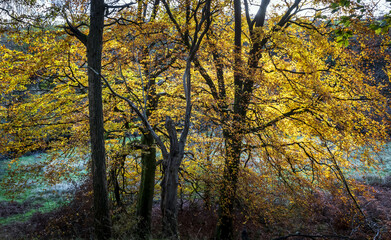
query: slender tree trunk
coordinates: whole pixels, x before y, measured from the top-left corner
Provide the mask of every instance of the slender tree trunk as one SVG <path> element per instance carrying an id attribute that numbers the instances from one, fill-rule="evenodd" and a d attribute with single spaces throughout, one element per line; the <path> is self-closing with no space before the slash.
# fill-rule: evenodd
<path id="1" fill-rule="evenodd" d="M 151 218 L 153 201 L 154 193 L 155 180 L 156 162 L 156 148 L 154 145 L 154 139 L 151 133 L 148 132 L 143 135 L 142 144 L 145 148 L 142 154 L 142 173 L 139 193 L 138 198 L 137 212 L 137 216 L 141 218 L 138 224 L 138 233 L 140 239 L 148 239 L 150 234 L 151 228 Z"/>
<path id="2" fill-rule="evenodd" d="M 93 187 L 94 209 L 94 220 L 95 234 L 97 239 L 109 239 L 111 236 L 111 222 L 109 212 L 108 195 L 106 173 L 105 148 L 104 143 L 103 112 L 101 79 L 100 75 L 101 69 L 101 62 L 103 39 L 104 13 L 105 8 L 103 0 L 91 0 L 90 21 L 90 29 L 87 41 L 87 50 L 89 93 L 89 118 L 90 126 L 91 148 Z"/>
<path id="3" fill-rule="evenodd" d="M 120 189 L 117 177 L 117 170 L 116 166 L 115 168 L 113 167 L 110 172 L 111 181 L 113 185 L 113 191 L 115 198 L 118 207 L 121 207 L 122 205 L 120 194 Z"/>

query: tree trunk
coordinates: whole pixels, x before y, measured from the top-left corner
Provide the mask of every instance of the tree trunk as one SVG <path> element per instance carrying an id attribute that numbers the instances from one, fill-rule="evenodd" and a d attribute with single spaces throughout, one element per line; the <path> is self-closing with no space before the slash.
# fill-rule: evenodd
<path id="1" fill-rule="evenodd" d="M 236 193 L 238 181 L 239 168 L 240 164 L 240 159 L 242 142 L 242 138 L 240 134 L 236 132 L 228 134 L 226 130 L 224 136 L 225 137 L 226 153 L 224 174 L 223 175 L 223 179 L 219 203 L 220 207 L 219 212 L 219 222 L 216 235 L 216 238 L 224 240 L 234 239 L 233 223 L 234 209 L 234 205 L 236 197 Z"/>
<path id="2" fill-rule="evenodd" d="M 138 224 L 138 234 L 140 239 L 148 239 L 150 234 L 151 228 L 151 218 L 153 201 L 154 193 L 155 180 L 156 162 L 156 148 L 154 145 L 154 139 L 151 133 L 149 132 L 143 135 L 142 144 L 144 147 L 142 155 L 142 173 L 139 193 L 138 198 L 137 212 L 137 216 L 141 218 Z"/>
<path id="3" fill-rule="evenodd" d="M 155 182 L 156 160 L 156 150 L 154 138 L 152 134 L 149 130 L 144 128 L 142 142 L 143 150 L 141 155 L 142 159 L 142 173 L 137 206 L 137 215 L 140 219 L 138 226 L 138 237 L 141 239 L 149 239 L 151 228 L 151 219 Z M 150 77 L 149 66 L 145 60 L 149 54 L 146 47 L 144 50 L 142 62 L 146 62 L 143 66 L 144 72 L 144 76 L 148 76 L 148 82 L 145 87 L 146 95 L 146 107 L 145 114 L 148 119 L 157 108 L 156 83 L 156 79 L 154 77 Z"/>
<path id="4" fill-rule="evenodd" d="M 97 239 L 109 239 L 111 236 L 111 222 L 109 212 L 108 195 L 106 173 L 105 151 L 104 140 L 103 115 L 102 93 L 101 78 L 101 61 L 103 40 L 104 12 L 105 9 L 103 0 L 91 0 L 90 21 L 90 29 L 87 41 L 87 50 L 89 93 L 88 92 L 89 102 L 89 120 L 90 126 L 91 148 L 93 187 L 94 209 L 94 220 L 95 234 Z"/>
<path id="5" fill-rule="evenodd" d="M 224 130 L 224 134 L 226 151 L 225 167 L 224 172 L 220 199 L 219 222 L 216 235 L 217 239 L 227 240 L 234 239 L 233 221 L 234 209 L 234 204 L 236 197 L 236 193 L 239 169 L 241 150 L 243 137 L 241 130 L 245 120 L 249 98 L 247 84 L 246 80 L 243 76 L 242 61 L 241 56 L 242 47 L 241 36 L 242 32 L 241 11 L 241 0 L 234 0 L 234 20 L 235 24 L 234 29 L 235 32 L 234 37 L 234 83 L 235 87 L 233 113 L 230 117 L 231 124 Z"/>
<path id="6" fill-rule="evenodd" d="M 179 164 L 183 158 L 177 154 L 170 154 L 170 157 L 165 162 L 163 166 L 163 178 L 161 184 L 162 189 L 161 196 L 162 225 L 163 229 L 162 228 L 163 237 L 166 239 L 178 239 L 177 218 L 178 209 L 177 208 L 177 195 L 178 183 L 179 175 L 178 177 L 179 169 Z"/>
<path id="7" fill-rule="evenodd" d="M 110 172 L 111 181 L 113 185 L 113 193 L 118 207 L 121 207 L 122 205 L 120 194 L 120 189 L 117 177 L 117 168 L 115 168 L 113 167 Z"/>
<path id="8" fill-rule="evenodd" d="M 162 170 L 163 178 L 161 184 L 162 189 L 161 192 L 162 229 L 163 237 L 166 239 L 178 239 L 177 215 L 178 211 L 177 206 L 177 192 L 179 181 L 179 168 L 184 156 L 184 150 L 185 142 L 182 138 L 179 142 L 178 139 L 177 134 L 174 122 L 170 117 L 166 117 L 165 127 L 166 127 L 169 136 L 170 142 L 170 150 L 169 154 L 166 154 L 163 160 L 163 172 Z"/>

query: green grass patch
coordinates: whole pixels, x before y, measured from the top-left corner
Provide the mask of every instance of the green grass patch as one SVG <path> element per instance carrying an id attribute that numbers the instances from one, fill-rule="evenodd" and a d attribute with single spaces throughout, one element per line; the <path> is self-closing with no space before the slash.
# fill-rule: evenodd
<path id="1" fill-rule="evenodd" d="M 64 177 L 60 177 L 58 181 L 50 183 L 45 180 L 45 173 L 49 168 L 43 165 L 31 172 L 35 166 L 41 162 L 45 162 L 49 156 L 47 153 L 41 153 L 19 158 L 16 164 L 12 163 L 12 160 L 6 160 L 0 161 L 0 201 L 5 207 L 8 203 L 15 202 L 23 205 L 24 210 L 20 212 L 4 217 L 0 218 L 0 225 L 10 224 L 14 222 L 23 222 L 29 220 L 36 212 L 46 213 L 57 209 L 71 201 L 74 192 L 78 184 L 82 181 L 86 174 L 85 162 L 80 164 L 74 168 L 76 172 L 71 172 Z M 67 164 L 68 159 L 66 157 L 56 160 L 60 164 Z M 12 175 L 11 174 L 15 169 L 20 169 Z M 25 168 L 29 170 L 24 171 Z M 14 181 L 18 179 L 20 181 Z"/>

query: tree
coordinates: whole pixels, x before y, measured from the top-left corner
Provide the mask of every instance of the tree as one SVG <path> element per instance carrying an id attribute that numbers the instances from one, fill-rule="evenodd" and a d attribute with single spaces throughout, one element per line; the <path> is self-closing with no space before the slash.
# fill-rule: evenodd
<path id="1" fill-rule="evenodd" d="M 98 239 L 109 239 L 111 236 L 111 220 L 109 208 L 106 171 L 106 159 L 104 133 L 103 118 L 102 88 L 101 75 L 101 69 L 103 41 L 103 33 L 105 12 L 108 7 L 103 0 L 92 0 L 90 4 L 90 23 L 88 36 L 81 32 L 76 28 L 67 20 L 68 28 L 71 34 L 76 36 L 80 41 L 86 45 L 87 49 L 88 81 L 89 117 L 90 129 L 91 149 L 93 189 L 94 207 L 94 220 L 95 234 Z"/>
<path id="2" fill-rule="evenodd" d="M 129 106 L 136 113 L 155 140 L 161 151 L 163 156 L 163 160 L 162 164 L 163 168 L 163 178 L 161 184 L 162 189 L 161 194 L 161 204 L 163 232 L 163 236 L 170 239 L 174 239 L 178 238 L 177 220 L 178 209 L 177 211 L 177 194 L 179 173 L 179 169 L 184 156 L 184 151 L 190 126 L 191 108 L 191 64 L 194 59 L 204 37 L 208 30 L 210 23 L 210 1 L 199 2 L 194 6 L 195 12 L 202 7 L 200 20 L 198 20 L 198 16 L 194 15 L 194 17 L 197 21 L 195 25 L 195 29 L 190 43 L 188 38 L 184 40 L 187 42 L 186 49 L 188 53 L 186 59 L 186 66 L 182 78 L 186 101 L 186 108 L 182 133 L 178 139 L 177 131 L 174 122 L 170 116 L 166 116 L 165 126 L 169 140 L 169 150 L 164 144 L 160 137 L 158 136 L 146 117 L 136 106 L 131 100 L 115 92 L 110 86 L 107 80 L 105 81 L 114 95 L 127 102 Z M 171 21 L 174 23 L 174 27 L 183 38 L 182 31 L 171 12 L 170 6 L 167 2 L 163 1 L 163 3 Z M 185 6 L 190 7 L 189 3 Z M 191 21 L 188 16 L 188 21 Z"/>
<path id="3" fill-rule="evenodd" d="M 258 13 L 252 18 L 248 2 L 234 1 L 232 6 L 225 2 L 162 1 L 165 11 L 157 14 L 156 2 L 148 7 L 141 1 L 129 11 L 123 10 L 106 21 L 101 73 L 93 69 L 93 73 L 103 79 L 104 129 L 109 155 L 110 177 L 118 181 L 118 168 L 124 169 L 134 184 L 126 187 L 135 191 L 138 172 L 130 172 L 129 161 L 130 147 L 146 149 L 139 154 L 145 157 L 139 194 L 140 227 L 149 225 L 150 211 L 153 197 L 154 175 L 156 163 L 155 145 L 161 149 L 163 173 L 161 199 L 164 237 L 178 238 L 177 213 L 178 182 L 181 181 L 181 192 L 188 186 L 205 191 L 196 195 L 204 198 L 208 206 L 213 208 L 213 197 L 219 196 L 219 220 L 217 232 L 220 239 L 235 239 L 234 224 L 240 211 L 255 213 L 254 219 L 281 219 L 285 211 L 309 200 L 304 197 L 321 191 L 354 197 L 355 185 L 344 175 L 351 168 L 354 157 L 360 156 L 360 163 L 371 165 L 374 161 L 370 154 L 379 150 L 385 138 L 386 123 L 382 118 L 387 103 L 360 62 L 365 52 L 358 52 L 356 48 L 346 44 L 353 37 L 363 50 L 369 45 L 358 36 L 360 30 L 369 29 L 359 22 L 338 22 L 324 20 L 323 14 L 331 14 L 334 8 L 297 0 L 279 3 L 263 0 L 258 8 Z M 2 137 L 0 144 L 8 151 L 54 147 L 75 146 L 74 140 L 87 142 L 85 114 L 86 73 L 84 48 L 59 31 L 53 36 L 43 32 L 35 32 L 29 37 L 23 32 L 14 35 L 14 42 L 21 42 L 19 51 L 2 48 L 4 61 L 0 63 L 2 83 L 10 86 L 8 91 L 2 91 Z M 89 18 L 82 14 L 70 17 L 67 30 L 88 45 L 87 28 L 82 22 Z M 11 95 L 29 85 L 33 75 L 46 84 L 39 89 L 41 94 Z M 126 139 L 138 126 L 145 137 L 141 145 L 127 144 Z M 117 181 L 114 192 L 121 203 L 120 186 Z M 46 36 L 46 44 L 33 36 Z M 45 130 L 52 139 L 45 142 Z M 157 17 L 146 21 L 148 13 Z M 141 237 L 149 237 L 147 228 Z M 28 48 L 23 48 L 23 42 L 29 42 Z M 351 200 L 359 209 L 361 203 Z M 110 13 L 115 8 L 105 8 Z M 115 166 L 117 156 L 120 164 Z"/>
<path id="4" fill-rule="evenodd" d="M 156 110 L 157 110 L 159 98 L 156 91 L 157 79 L 161 74 L 169 68 L 171 64 L 167 64 L 166 66 L 160 67 L 161 62 L 167 62 L 172 63 L 177 59 L 176 55 L 168 54 L 168 58 L 155 56 L 156 60 L 152 61 L 147 60 L 151 57 L 150 51 L 151 52 L 154 45 L 158 45 L 156 49 L 163 47 L 163 42 L 167 41 L 168 36 L 164 34 L 162 36 L 166 39 L 152 37 L 150 42 L 146 42 L 145 38 L 152 34 L 156 33 L 156 31 L 149 33 L 147 29 L 154 29 L 159 26 L 159 22 L 154 26 L 149 26 L 155 23 L 157 13 L 159 6 L 159 1 L 154 1 L 152 7 L 149 19 L 146 19 L 146 8 L 149 6 L 143 1 L 138 1 L 137 12 L 137 24 L 142 24 L 145 26 L 140 30 L 145 33 L 143 37 L 144 41 L 138 42 L 138 46 L 144 45 L 142 47 L 140 59 L 136 58 L 136 65 L 139 65 L 139 72 L 141 78 L 145 78 L 147 82 L 142 91 L 145 91 L 144 116 L 149 120 Z M 155 185 L 156 159 L 156 151 L 155 140 L 152 133 L 144 126 L 142 130 L 142 142 L 143 150 L 141 154 L 142 164 L 141 181 L 138 195 L 137 214 L 140 219 L 138 225 L 138 234 L 141 239 L 148 239 L 151 231 L 151 219 Z M 142 65 L 142 71 L 140 68 L 141 63 Z M 170 51 L 168 47 L 166 47 L 168 51 Z"/>
<path id="5" fill-rule="evenodd" d="M 105 7 L 104 0 L 91 0 L 90 19 L 90 29 L 87 40 L 88 84 L 90 127 L 91 149 L 93 185 L 94 203 L 94 220 L 95 234 L 98 239 L 109 239 L 111 236 L 111 223 L 108 200 L 108 195 L 106 173 L 106 162 L 104 138 L 103 115 L 101 76 L 101 63 L 103 39 L 104 15 Z"/>
<path id="6" fill-rule="evenodd" d="M 229 21 L 222 16 L 222 24 L 215 24 L 208 36 L 210 40 L 201 52 L 213 57 L 213 61 L 195 59 L 195 65 L 214 100 L 208 107 L 217 113 L 225 142 L 225 169 L 221 185 L 219 221 L 217 232 L 217 239 L 233 239 L 234 208 L 238 182 L 244 151 L 251 160 L 252 153 L 257 152 L 259 156 L 258 160 L 253 160 L 255 165 L 262 163 L 275 170 L 276 177 L 288 185 L 306 182 L 305 178 L 299 180 L 297 169 L 306 169 L 307 165 L 311 171 L 332 171 L 343 182 L 348 194 L 350 190 L 340 166 L 346 163 L 337 151 L 351 151 L 354 147 L 368 144 L 367 133 L 374 118 L 365 113 L 381 114 L 385 105 L 385 99 L 365 81 L 365 73 L 353 65 L 354 54 L 330 40 L 326 21 L 316 21 L 323 12 L 329 12 L 329 8 L 317 7 L 300 0 L 285 2 L 285 5 L 263 0 L 258 8 L 257 14 L 252 18 L 250 14 L 249 2 L 244 2 L 246 23 L 242 24 L 242 3 L 235 0 L 233 5 L 234 25 L 233 32 L 224 32 Z M 309 9 L 315 14 L 312 19 L 300 16 L 300 12 Z M 267 11 L 272 7 L 286 10 L 281 14 Z M 384 139 L 385 135 L 379 132 L 369 138 Z M 227 43 L 219 36 L 230 36 L 232 43 Z M 233 54 L 232 58 L 223 51 L 228 48 Z M 354 135 L 356 140 L 345 138 L 345 134 Z M 208 64 L 214 64 L 214 71 L 209 70 Z M 317 166 L 325 163 L 329 170 Z M 357 126 L 365 126 L 366 130 L 360 131 Z M 241 39 L 245 32 L 246 44 Z M 343 117 L 336 112 L 346 113 Z M 300 171 L 305 175 L 310 173 L 306 171 Z M 232 73 L 228 73 L 227 69 L 232 69 Z M 347 101 L 352 107 L 346 106 Z M 254 139 L 260 140 L 255 144 Z M 221 9 L 222 14 L 226 9 Z M 294 180 L 290 175 L 291 170 Z"/>
<path id="7" fill-rule="evenodd" d="M 87 51 L 88 79 L 89 118 L 91 149 L 91 159 L 92 165 L 91 167 L 93 183 L 94 215 L 94 224 L 95 234 L 98 239 L 109 239 L 111 236 L 111 220 L 109 208 L 106 171 L 106 158 L 104 138 L 103 115 L 101 76 L 101 68 L 103 40 L 103 35 L 104 21 L 106 6 L 103 0 L 92 0 L 90 4 L 90 23 L 88 36 L 76 28 L 66 19 L 69 31 L 79 39 L 82 43 L 86 45 Z"/>
<path id="8" fill-rule="evenodd" d="M 95 234 L 98 239 L 109 239 L 111 236 L 111 224 L 108 201 L 108 196 L 106 174 L 106 160 L 104 142 L 103 113 L 101 78 L 101 65 L 103 38 L 103 32 L 105 11 L 108 6 L 105 5 L 103 0 L 92 0 L 90 8 L 90 25 L 88 37 L 66 19 L 68 24 L 67 28 L 71 34 L 76 36 L 87 48 L 88 80 L 89 115 L 91 148 L 93 188 L 94 200 L 94 212 Z M 2 8 L 11 18 L 21 21 L 24 21 L 13 16 L 8 9 Z"/>
<path id="9" fill-rule="evenodd" d="M 206 23 L 209 22 L 208 3 L 203 10 L 202 20 L 199 24 L 194 34 L 195 39 L 191 46 L 189 44 L 189 59 L 187 59 L 186 70 L 183 79 L 183 83 L 186 89 L 187 102 L 185 122 L 185 127 L 181 139 L 178 143 L 175 127 L 170 117 L 167 118 L 167 128 L 169 128 L 172 136 L 171 153 L 169 153 L 163 143 L 150 126 L 145 114 L 143 114 L 129 101 L 131 108 L 137 112 L 147 128 L 146 134 L 150 135 L 150 133 L 154 134 L 154 138 L 159 140 L 159 145 L 163 150 L 163 155 L 165 159 L 164 164 L 167 174 L 165 174 L 164 186 L 171 186 L 162 191 L 162 196 L 168 203 L 163 204 L 163 212 L 165 212 L 165 227 L 167 235 L 177 237 L 176 214 L 176 194 L 178 173 L 180 162 L 183 157 L 183 152 L 190 123 L 190 113 L 191 109 L 190 92 L 190 68 L 192 60 L 208 28 Z M 102 41 L 101 33 L 103 26 L 100 19 L 98 29 L 90 21 L 90 32 L 88 36 L 83 32 L 85 24 L 74 25 L 67 19 L 67 25 L 65 29 L 69 35 L 76 36 L 81 42 L 87 46 L 87 62 L 95 60 L 97 62 L 90 62 L 88 69 L 90 78 L 89 87 L 95 87 L 98 89 L 91 89 L 89 96 L 91 101 L 98 100 L 98 111 L 93 110 L 94 105 L 90 103 L 91 120 L 96 118 L 97 124 L 91 124 L 92 129 L 98 126 L 103 123 L 103 119 L 99 118 L 101 110 L 100 84 L 92 80 L 98 81 L 95 76 L 103 77 L 99 70 L 101 65 L 100 61 L 101 55 L 93 51 L 96 46 L 100 50 Z M 104 171 L 104 162 L 102 158 L 104 152 L 102 146 L 103 142 L 103 127 L 98 127 L 99 136 L 91 135 L 92 139 L 92 150 L 95 151 L 99 150 L 100 161 L 92 167 L 94 174 L 99 172 L 101 178 Z M 104 227 L 108 227 L 108 223 L 109 218 L 105 217 L 102 221 L 97 220 L 97 231 L 101 231 L 97 235 L 102 237 L 106 237 L 103 232 L 109 233 L 108 229 L 103 230 Z M 103 178 L 102 181 L 95 184 L 96 193 L 106 195 L 104 188 L 105 182 Z M 151 205 L 153 196 L 149 196 L 145 202 L 141 197 L 141 207 L 144 203 Z M 100 216 L 101 218 L 107 208 L 103 207 L 94 207 L 97 211 L 102 210 Z M 84 88 L 83 83 L 78 81 L 78 79 L 73 77 L 73 71 L 70 78 L 74 80 L 79 84 L 81 88 Z M 102 3 L 98 7 L 98 12 L 102 14 Z M 92 35 L 98 43 L 90 43 Z M 107 206 L 107 197 L 103 201 L 103 206 Z M 76 16 L 76 19 L 84 19 L 82 14 L 81 16 Z M 149 187 L 147 190 L 149 195 L 153 189 Z M 100 147 L 95 148 L 95 141 L 97 141 Z M 94 158 L 98 155 L 93 152 L 92 157 Z M 118 6 L 121 10 L 127 6 Z M 197 8 L 203 4 L 198 2 Z M 107 9 L 111 8 L 108 6 L 103 6 Z M 97 201 L 101 198 L 95 197 Z M 99 36 L 96 36 L 95 29 Z M 88 49 L 93 46 L 93 50 Z M 157 72 L 162 72 L 159 68 Z M 155 81 L 154 76 L 151 81 Z M 90 134 L 94 134 L 94 129 Z M 152 176 L 147 176 L 150 180 Z M 150 185 L 155 183 L 150 181 Z M 96 10 L 94 7 L 90 10 Z M 92 11 L 91 15 L 95 17 Z M 152 145 L 152 141 L 148 144 Z M 117 6 L 112 7 L 117 9 Z"/>

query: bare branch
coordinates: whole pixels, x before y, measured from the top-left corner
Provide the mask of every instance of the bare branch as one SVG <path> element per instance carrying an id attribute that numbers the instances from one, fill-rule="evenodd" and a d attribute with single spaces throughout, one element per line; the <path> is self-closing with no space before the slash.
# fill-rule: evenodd
<path id="1" fill-rule="evenodd" d="M 64 26 L 64 30 L 69 34 L 72 36 L 74 36 L 83 43 L 83 45 L 87 46 L 87 42 L 88 36 L 80 31 L 78 28 L 78 27 L 72 25 L 66 15 L 65 18 L 65 19 L 67 23 L 67 26 Z M 70 31 L 70 32 L 68 31 L 69 29 Z"/>
<path id="2" fill-rule="evenodd" d="M 298 108 L 295 108 L 285 113 L 262 125 L 254 128 L 252 128 L 246 131 L 246 133 L 253 133 L 261 131 L 284 119 L 294 115 L 305 113 L 311 111 L 307 108 L 302 109 Z"/>
<path id="3" fill-rule="evenodd" d="M 121 95 L 114 91 L 109 83 L 105 77 L 101 74 L 97 72 L 93 69 L 89 67 L 94 73 L 100 76 L 107 86 L 111 92 L 112 94 L 128 103 L 129 107 L 139 116 L 142 121 L 144 125 L 151 133 L 162 152 L 163 157 L 165 160 L 168 156 L 168 152 L 167 149 L 164 144 L 160 138 L 156 133 L 150 124 L 148 120 L 144 115 L 136 106 L 131 100 Z"/>
<path id="4" fill-rule="evenodd" d="M 111 5 L 105 4 L 105 8 L 112 9 L 122 9 L 127 8 L 137 3 L 135 2 L 131 2 L 126 4 L 120 5 Z"/>
<path id="5" fill-rule="evenodd" d="M 248 0 L 244 0 L 245 11 L 247 23 L 249 27 L 250 31 L 252 31 L 253 30 L 251 22 L 251 18 L 250 16 L 249 9 Z"/>
<path id="6" fill-rule="evenodd" d="M 287 11 L 277 24 L 276 26 L 282 27 L 291 19 L 292 15 L 293 14 L 291 14 L 294 9 L 298 7 L 298 6 L 301 1 L 302 0 L 295 0 L 294 4 L 290 7 L 289 7 Z"/>
<path id="7" fill-rule="evenodd" d="M 202 18 L 198 26 L 194 35 L 193 43 L 187 60 L 185 72 L 183 76 L 183 83 L 185 91 L 186 100 L 186 104 L 185 123 L 184 129 L 180 137 L 180 143 L 181 151 L 183 151 L 188 133 L 189 132 L 191 112 L 192 107 L 191 102 L 191 75 L 190 71 L 191 67 L 191 63 L 194 59 L 197 51 L 204 37 L 210 26 L 211 21 L 210 16 L 210 6 L 211 0 L 207 0 L 204 7 L 202 11 Z M 196 37 L 202 26 L 206 20 L 206 24 L 204 28 L 197 41 Z"/>

